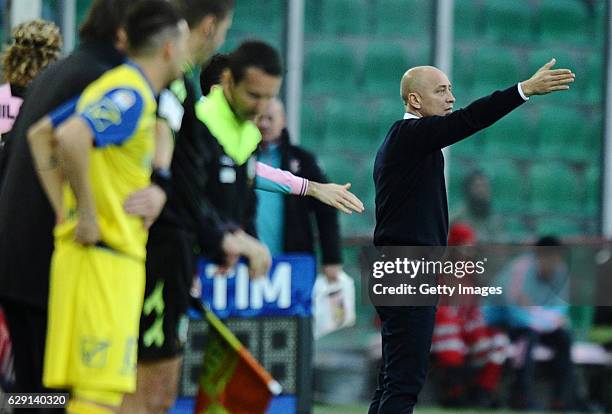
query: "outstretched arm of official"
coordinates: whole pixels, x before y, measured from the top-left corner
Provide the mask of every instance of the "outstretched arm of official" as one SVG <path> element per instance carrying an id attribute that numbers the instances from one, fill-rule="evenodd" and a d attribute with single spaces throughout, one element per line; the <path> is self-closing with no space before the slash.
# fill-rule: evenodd
<path id="1" fill-rule="evenodd" d="M 350 184 L 341 185 L 332 183 L 325 184 L 307 180 L 307 179 L 294 175 L 287 171 L 272 167 L 264 163 L 257 162 L 256 169 L 256 188 L 267 191 L 304 196 L 310 196 L 345 213 L 350 214 L 354 211 L 361 213 L 364 209 L 363 203 L 354 194 L 349 191 Z"/>

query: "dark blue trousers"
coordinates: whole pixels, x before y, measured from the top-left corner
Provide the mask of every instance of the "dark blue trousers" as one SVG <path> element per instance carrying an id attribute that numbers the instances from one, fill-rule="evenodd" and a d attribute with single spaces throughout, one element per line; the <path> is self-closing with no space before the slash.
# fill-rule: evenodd
<path id="1" fill-rule="evenodd" d="M 434 326 L 436 306 L 406 306 L 404 307 L 375 307 L 382 323 L 381 331 L 382 339 L 382 363 L 379 375 L 378 385 L 367 414 L 412 414 L 419 394 L 425 382 L 428 368 L 428 363 Z"/>

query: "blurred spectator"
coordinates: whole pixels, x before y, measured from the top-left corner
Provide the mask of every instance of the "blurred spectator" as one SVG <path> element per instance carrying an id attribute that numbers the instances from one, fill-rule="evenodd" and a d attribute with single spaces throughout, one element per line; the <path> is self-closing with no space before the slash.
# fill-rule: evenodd
<path id="1" fill-rule="evenodd" d="M 60 57 L 62 42 L 60 30 L 53 22 L 37 19 L 17 25 L 12 31 L 12 42 L 3 57 L 3 70 L 5 80 L 10 83 L 13 94 L 23 98 L 25 89 L 38 73 Z"/>
<path id="2" fill-rule="evenodd" d="M 258 201 L 256 224 L 258 236 L 268 247 L 273 255 L 288 253 L 306 252 L 314 254 L 314 235 L 318 233 L 322 254 L 322 271 L 329 281 L 335 281 L 342 270 L 341 261 L 339 223 L 336 210 L 314 199 L 256 190 Z M 275 97 L 269 104 L 257 121 L 257 125 L 263 135 L 258 157 L 259 161 L 290 172 L 313 181 L 327 183 L 327 179 L 319 167 L 313 154 L 297 146 L 290 143 L 289 134 L 285 127 L 285 114 L 282 102 Z M 312 216 L 316 220 L 317 230 L 313 229 L 311 221 Z"/>
<path id="3" fill-rule="evenodd" d="M 450 407 L 471 406 L 482 408 L 492 408 L 494 395 L 500 381 L 503 365 L 506 359 L 509 341 L 506 335 L 499 330 L 487 325 L 477 302 L 470 303 L 472 298 L 467 298 L 467 302 L 456 306 L 439 306 L 437 311 L 431 351 L 440 374 L 440 396 L 442 405 Z M 476 240 L 475 232 L 468 224 L 456 223 L 449 228 L 448 246 L 470 246 L 475 244 Z M 453 260 L 469 260 L 470 254 L 455 248 L 450 253 Z M 464 285 L 472 280 L 469 275 L 459 280 Z"/>
<path id="4" fill-rule="evenodd" d="M 545 236 L 538 240 L 535 253 L 529 253 L 517 258 L 502 270 L 499 280 L 504 290 L 503 306 L 485 307 L 486 320 L 491 324 L 507 326 L 516 349 L 514 355 L 513 365 L 516 370 L 516 377 L 512 386 L 511 405 L 514 409 L 527 410 L 536 408 L 532 393 L 535 366 L 532 352 L 535 346 L 540 343 L 552 349 L 554 354 L 551 364 L 553 372 L 552 377 L 553 386 L 551 404 L 551 408 L 557 410 L 567 409 L 572 402 L 568 396 L 572 395 L 574 377 L 571 356 L 571 346 L 572 342 L 568 314 L 569 307 L 563 297 L 568 279 L 568 269 L 566 265 L 560 240 L 553 236 Z"/>
<path id="5" fill-rule="evenodd" d="M 12 41 L 2 58 L 3 78 L 10 86 L 11 96 L 2 97 L 3 99 L 12 100 L 16 97 L 20 99 L 24 98 L 27 87 L 40 71 L 59 58 L 62 45 L 62 41 L 59 28 L 52 22 L 38 19 L 18 24 L 12 31 Z M 3 135 L 0 139 L 0 187 L 2 182 L 10 148 L 7 132 L 13 124 L 0 131 Z M 13 123 L 17 115 L 13 110 L 14 106 L 10 104 L 9 109 Z M 3 107 L 9 102 L 2 102 Z M 22 106 L 20 102 L 16 107 Z"/>
<path id="6" fill-rule="evenodd" d="M 476 170 L 465 177 L 463 184 L 463 190 L 464 204 L 457 209 L 450 217 L 450 222 L 461 222 L 470 224 L 476 230 L 476 235 L 480 243 L 505 241 L 507 237 L 504 230 L 503 222 L 500 216 L 493 211 L 492 202 L 492 195 L 490 181 L 483 171 Z"/>

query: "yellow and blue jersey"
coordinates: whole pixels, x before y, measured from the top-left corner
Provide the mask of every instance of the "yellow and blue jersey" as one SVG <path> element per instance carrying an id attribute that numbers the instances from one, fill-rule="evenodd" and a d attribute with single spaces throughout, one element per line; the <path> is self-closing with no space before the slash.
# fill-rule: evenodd
<path id="1" fill-rule="evenodd" d="M 80 116 L 89 126 L 93 134 L 93 145 L 90 151 L 89 177 L 95 204 L 102 245 L 140 260 L 145 260 L 147 233 L 140 217 L 128 215 L 124 210 L 124 202 L 131 193 L 149 186 L 155 142 L 155 129 L 157 105 L 155 93 L 145 76 L 136 64 L 129 62 L 107 72 L 87 87 L 79 97 L 67 103 L 50 114 L 53 125 L 57 126 L 72 114 Z M 57 225 L 55 231 L 56 242 L 73 239 L 77 221 L 76 198 L 66 182 L 64 189 L 64 221 Z"/>

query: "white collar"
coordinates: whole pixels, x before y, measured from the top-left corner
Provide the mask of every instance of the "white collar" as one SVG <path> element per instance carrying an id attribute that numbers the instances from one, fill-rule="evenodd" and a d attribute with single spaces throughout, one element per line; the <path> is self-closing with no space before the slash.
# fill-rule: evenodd
<path id="1" fill-rule="evenodd" d="M 403 117 L 404 121 L 406 119 L 419 119 L 420 117 L 411 113 L 406 112 Z"/>

